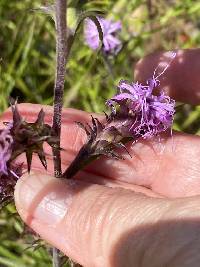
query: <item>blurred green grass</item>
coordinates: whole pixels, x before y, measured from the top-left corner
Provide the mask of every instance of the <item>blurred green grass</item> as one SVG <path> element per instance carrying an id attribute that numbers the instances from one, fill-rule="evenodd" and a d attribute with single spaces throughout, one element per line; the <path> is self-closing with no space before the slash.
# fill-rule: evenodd
<path id="1" fill-rule="evenodd" d="M 92 51 L 85 45 L 81 29 L 68 62 L 65 88 L 64 105 L 89 111 L 102 112 L 105 100 L 114 93 L 117 82 L 122 78 L 132 80 L 133 67 L 137 60 L 147 54 L 160 50 L 168 50 L 178 48 L 200 47 L 199 17 L 200 13 L 200 3 L 195 0 L 114 0 L 71 0 L 68 12 L 69 27 L 75 26 L 76 17 L 80 12 L 88 10 L 100 10 L 105 12 L 109 17 L 121 20 L 123 25 L 121 36 L 124 43 L 123 48 L 115 60 L 111 61 L 113 77 L 109 73 L 104 62 L 101 57 L 96 57 Z M 19 97 L 19 102 L 28 102 L 46 104 L 52 104 L 55 58 L 55 35 L 53 19 L 37 9 L 41 6 L 47 4 L 47 1 L 29 0 L 18 1 L 14 0 L 0 0 L 0 94 L 0 111 L 3 112 L 7 108 L 9 96 Z M 49 251 L 42 248 L 35 251 L 31 249 L 23 251 L 27 246 L 22 239 L 21 235 L 23 227 L 21 221 L 13 216 L 14 208 L 10 205 L 0 214 L 0 266 L 22 267 L 27 266 L 52 266 Z M 175 129 L 200 134 L 200 128 L 197 122 L 200 120 L 200 107 L 194 107 L 187 105 L 177 114 L 174 126 Z"/>

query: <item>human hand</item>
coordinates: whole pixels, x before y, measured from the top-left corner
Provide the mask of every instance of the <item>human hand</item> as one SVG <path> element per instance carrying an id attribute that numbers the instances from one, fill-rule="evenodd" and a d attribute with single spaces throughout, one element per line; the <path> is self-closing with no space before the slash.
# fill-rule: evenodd
<path id="1" fill-rule="evenodd" d="M 33 159 L 33 168 L 35 173 L 22 177 L 17 184 L 15 194 L 16 207 L 23 220 L 47 241 L 61 250 L 73 259 L 86 267 L 128 267 L 132 266 L 157 267 L 165 266 L 174 267 L 199 266 L 200 258 L 199 254 L 200 240 L 200 197 L 196 195 L 200 194 L 200 138 L 196 136 L 180 133 L 174 133 L 172 138 L 168 135 L 163 135 L 159 144 L 156 138 L 146 141 L 142 141 L 129 148 L 133 156 L 123 161 L 102 158 L 93 163 L 77 175 L 73 180 L 65 181 L 51 177 L 53 166 L 52 159 L 48 157 L 48 176 L 43 170 L 37 158 Z M 198 65 L 200 54 L 199 49 L 182 55 L 183 59 L 186 54 L 191 53 L 182 63 L 178 55 L 166 73 L 164 82 L 168 85 L 167 91 L 178 100 L 195 104 L 200 103 L 199 89 L 200 79 Z M 63 113 L 63 124 L 61 146 L 66 150 L 62 152 L 63 170 L 68 166 L 83 143 L 85 138 L 84 132 L 75 125 L 73 121 L 89 121 L 90 117 L 86 112 L 70 109 L 65 109 Z M 154 57 L 145 58 L 137 67 L 137 75 L 140 80 L 150 77 L 160 59 L 160 55 L 156 62 Z M 37 105 L 24 104 L 19 106 L 20 113 L 30 121 L 34 121 L 41 106 Z M 51 123 L 52 108 L 44 107 L 46 114 L 46 122 Z M 183 70 L 187 71 L 189 66 L 197 68 L 196 73 L 194 70 L 190 71 L 190 80 L 186 74 L 181 74 Z M 11 116 L 9 111 L 4 114 L 2 120 L 7 121 Z M 191 90 L 189 95 L 185 89 L 185 84 Z M 50 153 L 50 148 L 46 147 L 46 151 Z M 194 59 L 191 65 L 191 55 Z M 181 87 L 177 86 L 178 80 Z"/>

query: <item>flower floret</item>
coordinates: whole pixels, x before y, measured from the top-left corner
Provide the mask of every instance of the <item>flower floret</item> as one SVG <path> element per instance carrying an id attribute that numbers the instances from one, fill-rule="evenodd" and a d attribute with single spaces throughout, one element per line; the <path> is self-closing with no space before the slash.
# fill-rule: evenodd
<path id="1" fill-rule="evenodd" d="M 168 96 L 164 92 L 160 92 L 157 96 L 153 94 L 154 89 L 160 85 L 159 81 L 154 77 L 148 81 L 146 85 L 137 82 L 135 83 L 131 83 L 124 80 L 120 81 L 118 88 L 119 93 L 107 101 L 107 105 L 113 108 L 113 106 L 116 113 L 116 103 L 118 106 L 118 114 L 126 111 L 128 117 L 132 116 L 132 120 L 129 119 L 128 129 L 133 137 L 144 137 L 144 138 L 152 136 L 166 130 L 172 126 L 173 118 L 175 111 L 175 101 Z"/>

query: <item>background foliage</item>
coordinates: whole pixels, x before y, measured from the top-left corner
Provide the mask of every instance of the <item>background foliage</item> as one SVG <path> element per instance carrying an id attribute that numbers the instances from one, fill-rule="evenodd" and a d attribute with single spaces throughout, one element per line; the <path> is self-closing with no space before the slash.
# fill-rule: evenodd
<path id="1" fill-rule="evenodd" d="M 111 59 L 112 75 L 108 71 L 105 61 L 96 55 L 85 45 L 81 28 L 69 59 L 66 79 L 64 103 L 65 107 L 73 107 L 89 111 L 102 112 L 105 100 L 114 93 L 116 84 L 121 77 L 132 80 L 134 64 L 145 55 L 160 50 L 168 50 L 178 48 L 194 48 L 200 46 L 199 18 L 200 14 L 200 3 L 195 0 L 92 0 L 71 0 L 68 15 L 69 27 L 74 28 L 78 16 L 84 11 L 93 10 L 100 10 L 105 12 L 108 17 L 121 20 L 123 27 L 121 34 L 123 42 L 123 48 L 115 60 Z M 0 96 L 0 112 L 7 108 L 9 96 L 19 97 L 19 102 L 27 102 L 47 104 L 52 104 L 55 58 L 55 37 L 54 24 L 51 17 L 42 12 L 37 8 L 53 2 L 40 0 L 25 0 L 21 1 L 11 0 L 0 0 Z M 19 218 L 11 216 L 15 213 L 14 207 L 9 206 L 0 214 L 0 266 L 22 267 L 29 266 L 51 266 L 51 261 L 49 249 L 41 248 L 35 251 L 31 249 L 24 250 L 27 246 L 23 240 L 23 226 Z M 200 127 L 194 122 L 200 120 L 200 107 L 185 105 L 177 115 L 174 128 L 194 133 L 200 133 Z"/>

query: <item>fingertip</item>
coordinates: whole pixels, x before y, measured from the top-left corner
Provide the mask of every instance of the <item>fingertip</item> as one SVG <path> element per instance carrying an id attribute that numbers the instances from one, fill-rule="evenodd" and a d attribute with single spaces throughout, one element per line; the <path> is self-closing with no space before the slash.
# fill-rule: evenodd
<path id="1" fill-rule="evenodd" d="M 159 90 L 163 90 L 172 97 L 176 100 L 182 102 L 192 104 L 200 104 L 200 77 L 199 73 L 200 65 L 200 49 L 186 49 L 184 50 L 176 50 L 176 56 L 172 62 L 170 63 L 170 59 L 174 52 L 175 51 L 161 52 L 157 52 L 149 55 L 140 60 L 136 65 L 134 71 L 134 76 L 136 80 L 143 83 L 150 78 L 151 78 L 156 68 L 158 73 L 163 69 L 163 64 L 167 64 L 171 63 L 169 67 L 161 77 L 159 77 L 160 81 L 160 85 Z"/>

